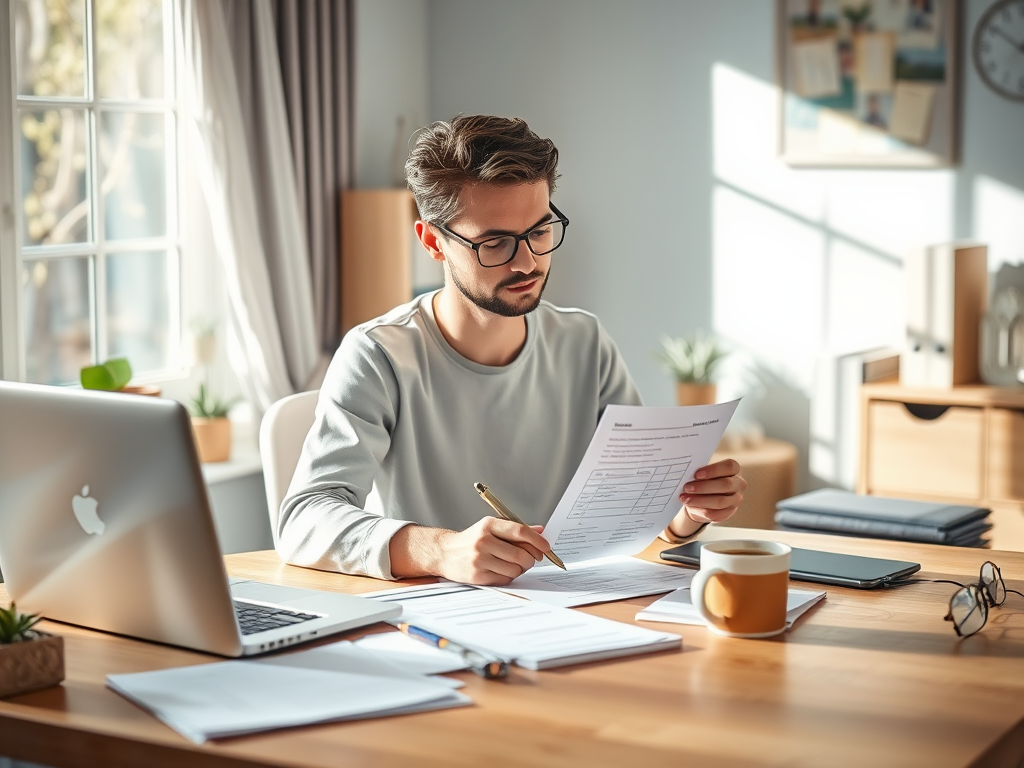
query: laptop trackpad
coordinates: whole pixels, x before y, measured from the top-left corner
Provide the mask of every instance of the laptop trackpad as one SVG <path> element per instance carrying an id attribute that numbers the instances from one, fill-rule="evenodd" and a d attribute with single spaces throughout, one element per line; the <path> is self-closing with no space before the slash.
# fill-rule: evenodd
<path id="1" fill-rule="evenodd" d="M 270 603 L 288 605 L 297 599 L 314 596 L 322 593 L 317 591 L 271 584 L 254 581 L 241 581 L 243 582 L 232 583 L 230 589 L 232 597 Z"/>

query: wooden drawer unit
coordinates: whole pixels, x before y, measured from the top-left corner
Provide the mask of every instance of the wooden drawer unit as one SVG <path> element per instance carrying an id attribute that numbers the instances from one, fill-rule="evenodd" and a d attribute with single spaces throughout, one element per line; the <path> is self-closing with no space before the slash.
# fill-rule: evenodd
<path id="1" fill-rule="evenodd" d="M 905 387 L 893 382 L 880 382 L 863 385 L 861 397 L 861 447 L 857 489 L 858 493 L 974 504 L 992 509 L 993 529 L 989 536 L 994 549 L 1024 550 L 1024 388 L 1005 388 L 974 384 L 948 388 Z"/>
<path id="2" fill-rule="evenodd" d="M 966 500 L 980 498 L 983 493 L 982 457 L 984 442 L 984 411 L 979 408 L 932 406 L 885 401 L 873 401 L 868 410 L 868 427 L 872 440 L 867 481 L 873 493 L 880 495 L 904 492 L 928 496 L 956 497 Z"/>

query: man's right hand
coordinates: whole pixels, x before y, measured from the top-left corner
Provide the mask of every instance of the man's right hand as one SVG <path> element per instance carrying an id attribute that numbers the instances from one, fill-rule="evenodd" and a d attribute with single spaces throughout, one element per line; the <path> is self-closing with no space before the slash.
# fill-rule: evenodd
<path id="1" fill-rule="evenodd" d="M 485 517 L 469 528 L 460 532 L 414 525 L 404 526 L 392 537 L 389 547 L 392 574 L 397 578 L 436 575 L 462 583 L 496 586 L 506 585 L 536 564 L 551 547 L 541 535 L 542 526 L 529 526 L 492 517 Z"/>

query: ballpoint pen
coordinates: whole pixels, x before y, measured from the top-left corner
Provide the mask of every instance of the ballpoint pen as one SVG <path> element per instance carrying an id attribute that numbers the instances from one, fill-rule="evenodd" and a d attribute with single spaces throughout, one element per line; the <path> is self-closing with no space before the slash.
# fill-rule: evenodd
<path id="1" fill-rule="evenodd" d="M 521 519 L 499 500 L 487 486 L 481 483 L 477 482 L 474 487 L 478 493 L 488 505 L 492 507 L 499 516 L 507 520 L 521 524 L 525 524 Z M 565 564 L 553 551 L 549 551 L 544 554 L 553 564 L 567 571 Z"/>
<path id="2" fill-rule="evenodd" d="M 484 678 L 491 679 L 506 677 L 508 673 L 508 661 L 501 658 L 468 648 L 421 628 L 405 623 L 397 623 L 397 627 L 400 631 L 409 636 L 438 648 L 459 653 L 474 672 Z"/>

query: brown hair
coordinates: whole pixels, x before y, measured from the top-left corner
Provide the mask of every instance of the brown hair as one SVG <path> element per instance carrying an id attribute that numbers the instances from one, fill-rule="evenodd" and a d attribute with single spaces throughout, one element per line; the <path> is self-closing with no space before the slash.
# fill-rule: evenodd
<path id="1" fill-rule="evenodd" d="M 471 116 L 459 115 L 449 123 L 438 121 L 420 130 L 405 165 L 407 183 L 414 196 L 421 220 L 445 226 L 460 214 L 459 194 L 465 185 L 477 182 L 508 184 L 528 183 L 545 180 L 553 193 L 557 177 L 558 151 L 550 139 L 542 139 L 521 119 L 479 115 Z"/>

